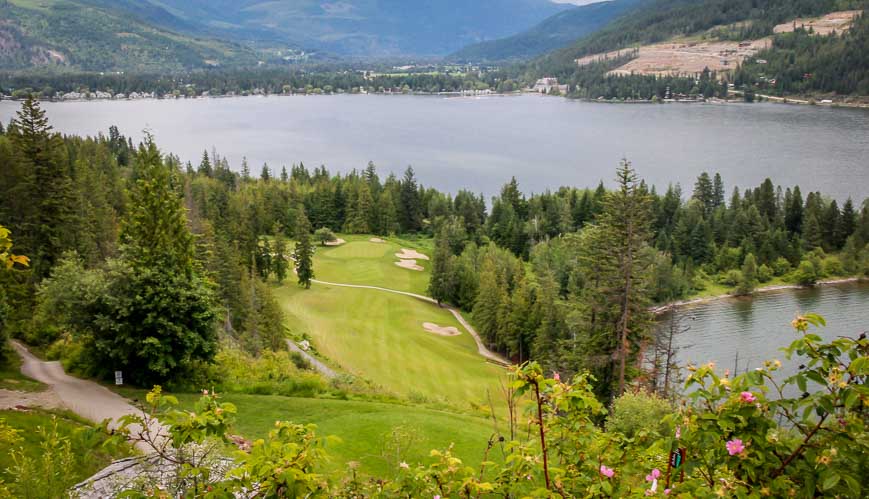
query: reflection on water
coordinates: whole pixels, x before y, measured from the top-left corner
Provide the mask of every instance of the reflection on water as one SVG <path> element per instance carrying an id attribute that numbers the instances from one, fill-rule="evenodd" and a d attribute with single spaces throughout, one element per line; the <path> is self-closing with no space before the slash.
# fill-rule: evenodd
<path id="1" fill-rule="evenodd" d="M 677 343 L 680 349 L 677 355 L 680 365 L 690 363 L 701 364 L 714 361 L 720 373 L 725 369 L 734 369 L 738 354 L 738 372 L 762 366 L 765 360 L 779 359 L 785 364 L 778 378 L 794 373 L 798 362 L 787 362 L 781 348 L 790 344 L 798 336 L 789 324 L 798 313 L 818 313 L 826 319 L 827 326 L 815 332 L 827 340 L 840 336 L 855 337 L 869 329 L 869 283 L 854 283 L 801 290 L 786 290 L 760 294 L 753 298 L 725 299 L 679 310 L 684 325 L 691 329 L 679 337 Z M 672 317 L 668 314 L 660 318 L 660 327 L 667 327 Z"/>

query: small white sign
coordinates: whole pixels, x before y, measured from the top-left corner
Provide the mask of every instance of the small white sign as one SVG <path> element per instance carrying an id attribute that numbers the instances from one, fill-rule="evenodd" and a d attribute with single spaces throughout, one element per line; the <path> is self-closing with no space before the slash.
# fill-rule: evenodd
<path id="1" fill-rule="evenodd" d="M 123 385 L 123 376 L 122 371 L 115 371 L 115 384 L 118 385 Z"/>

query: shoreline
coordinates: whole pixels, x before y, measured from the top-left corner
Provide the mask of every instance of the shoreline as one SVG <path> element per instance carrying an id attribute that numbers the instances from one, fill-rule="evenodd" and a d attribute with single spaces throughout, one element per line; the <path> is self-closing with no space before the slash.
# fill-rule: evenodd
<path id="1" fill-rule="evenodd" d="M 790 290 L 811 289 L 815 287 L 832 286 L 844 284 L 864 282 L 869 282 L 869 279 L 858 277 L 850 277 L 836 279 L 822 280 L 811 286 L 807 286 L 796 284 L 785 284 L 768 286 L 755 289 L 750 295 L 744 295 L 726 294 L 682 300 L 667 303 L 662 305 L 649 308 L 649 311 L 656 316 L 664 314 L 668 312 L 691 306 L 704 304 L 731 298 L 737 298 L 742 297 L 753 298 L 759 294 L 785 290 Z"/>
<path id="2" fill-rule="evenodd" d="M 60 103 L 153 101 L 227 99 L 258 97 L 264 98 L 273 97 L 317 97 L 340 96 L 409 96 L 455 98 L 512 97 L 535 95 L 543 97 L 559 97 L 566 100 L 600 104 L 714 104 L 718 105 L 737 104 L 749 104 L 740 99 L 722 99 L 718 98 L 698 99 L 693 98 L 652 100 L 648 99 L 610 100 L 576 97 L 565 95 L 548 95 L 526 90 L 512 92 L 476 91 L 456 91 L 434 92 L 416 91 L 406 92 L 334 92 L 329 94 L 301 93 L 253 93 L 246 95 L 242 94 L 182 96 L 166 95 L 159 96 L 148 93 L 144 96 L 131 98 L 127 96 L 121 98 L 109 97 L 74 98 L 70 99 L 56 98 L 39 98 L 40 102 Z M 802 106 L 857 109 L 869 109 L 869 102 L 826 102 L 813 100 L 809 97 L 781 97 L 757 94 L 757 103 L 788 104 Z M 23 102 L 24 98 L 13 98 L 7 95 L 1 95 L 0 101 Z M 730 90 L 736 95 L 741 95 L 740 91 Z"/>

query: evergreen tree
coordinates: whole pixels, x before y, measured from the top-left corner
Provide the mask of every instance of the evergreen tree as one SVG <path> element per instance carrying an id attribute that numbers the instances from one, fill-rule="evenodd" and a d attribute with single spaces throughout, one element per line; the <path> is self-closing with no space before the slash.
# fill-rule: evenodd
<path id="1" fill-rule="evenodd" d="M 442 228 L 437 235 L 435 239 L 435 249 L 432 262 L 432 269 L 429 283 L 428 292 L 439 303 L 451 300 L 454 295 L 454 276 L 452 266 L 453 253 L 450 247 L 449 238 L 446 232 L 446 228 Z"/>
<path id="2" fill-rule="evenodd" d="M 400 210 L 398 214 L 398 222 L 402 232 L 411 233 L 420 231 L 422 219 L 422 206 L 413 169 L 409 166 L 406 170 L 403 179 L 400 184 Z"/>
<path id="3" fill-rule="evenodd" d="M 294 256 L 299 285 L 309 289 L 311 285 L 311 282 L 314 277 L 313 258 L 314 249 L 311 241 L 310 228 L 310 223 L 302 210 L 297 221 L 296 236 L 296 241 Z"/>
<path id="4" fill-rule="evenodd" d="M 145 385 L 184 376 L 194 361 L 209 361 L 216 352 L 217 341 L 215 327 L 216 314 L 211 293 L 195 272 L 193 262 L 194 246 L 182 202 L 168 166 L 164 165 L 154 143 L 149 140 L 140 148 L 135 160 L 136 183 L 130 195 L 130 210 L 122 224 L 123 258 L 110 264 L 103 285 L 100 279 L 91 280 L 97 288 L 85 295 L 92 300 L 80 310 L 84 316 L 82 329 L 91 333 L 85 342 L 102 373 L 116 369 L 128 371 L 133 382 Z"/>
<path id="5" fill-rule="evenodd" d="M 712 181 L 707 172 L 703 172 L 698 178 L 695 184 L 693 195 L 692 197 L 700 202 L 704 207 L 704 213 L 707 217 L 715 207 L 714 189 Z"/>
<path id="6" fill-rule="evenodd" d="M 287 182 L 289 178 L 286 166 L 282 166 L 282 168 L 280 176 L 282 182 L 285 183 Z"/>
<path id="7" fill-rule="evenodd" d="M 260 179 L 265 182 L 267 182 L 271 180 L 271 175 L 272 177 L 268 164 L 263 164 L 261 171 Z"/>
<path id="8" fill-rule="evenodd" d="M 7 222 L 19 235 L 19 247 L 31 256 L 33 275 L 38 279 L 47 276 L 54 263 L 63 251 L 71 246 L 70 241 L 72 237 L 69 232 L 75 230 L 77 222 L 73 205 L 72 183 L 64 163 L 62 146 L 59 136 L 53 132 L 47 118 L 38 101 L 29 96 L 12 121 L 7 135 L 13 147 L 19 175 L 8 188 L 6 195 L 14 197 L 4 199 L 4 204 L 10 203 Z M 14 165 L 4 165 L 2 169 L 11 168 Z"/>
<path id="9" fill-rule="evenodd" d="M 841 215 L 839 211 L 837 202 L 833 199 L 822 215 L 821 226 L 823 242 L 823 248 L 828 251 L 833 251 L 841 249 L 840 241 L 845 242 L 842 236 Z"/>
<path id="10" fill-rule="evenodd" d="M 857 223 L 857 218 L 851 198 L 848 198 L 844 205 L 841 213 L 840 222 L 839 238 L 837 241 L 837 245 L 839 248 L 843 247 L 848 238 L 854 233 Z"/>
<path id="11" fill-rule="evenodd" d="M 785 225 L 788 231 L 794 234 L 801 234 L 803 229 L 803 201 L 799 186 L 796 186 L 792 192 L 791 203 L 786 207 L 785 218 Z"/>
<path id="12" fill-rule="evenodd" d="M 755 256 L 751 253 L 748 253 L 745 258 L 741 270 L 741 276 L 742 276 L 737 289 L 737 294 L 742 295 L 746 295 L 751 294 L 758 285 L 757 268 L 757 264 Z"/>
<path id="13" fill-rule="evenodd" d="M 807 217 L 803 231 L 803 240 L 805 249 L 810 250 L 821 247 L 823 243 L 823 234 L 817 217 L 813 214 Z"/>
<path id="14" fill-rule="evenodd" d="M 250 180 L 251 176 L 250 173 L 250 169 L 246 156 L 242 159 L 241 171 L 242 169 L 242 179 L 246 181 Z"/>
<path id="15" fill-rule="evenodd" d="M 489 347 L 493 347 L 497 339 L 499 326 L 499 311 L 503 293 L 505 292 L 499 280 L 494 259 L 488 253 L 484 258 L 479 277 L 479 290 L 473 308 L 472 316 L 483 340 Z"/>
<path id="16" fill-rule="evenodd" d="M 716 172 L 714 176 L 713 183 L 713 207 L 717 208 L 725 205 L 725 190 L 723 182 L 720 174 Z"/>
<path id="17" fill-rule="evenodd" d="M 282 233 L 278 232 L 275 237 L 274 251 L 274 255 L 272 259 L 272 270 L 278 283 L 282 283 L 287 276 L 288 268 L 288 259 L 286 242 Z"/>
<path id="18" fill-rule="evenodd" d="M 213 177 L 214 171 L 207 151 L 204 151 L 202 157 L 201 161 L 198 167 L 198 174 L 208 177 Z"/>
<path id="19" fill-rule="evenodd" d="M 121 226 L 120 240 L 123 245 L 123 253 L 134 266 L 141 268 L 159 268 L 164 270 L 189 276 L 193 271 L 194 248 L 192 235 L 187 224 L 187 219 L 172 171 L 162 162 L 160 154 L 154 142 L 149 139 L 140 148 L 134 161 L 134 170 L 137 180 L 134 188 L 130 194 L 131 209 Z"/>
<path id="20" fill-rule="evenodd" d="M 615 357 L 618 363 L 618 385 L 617 394 L 623 393 L 625 389 L 627 363 L 631 350 L 631 344 L 644 336 L 649 321 L 646 303 L 644 272 L 648 265 L 641 252 L 650 237 L 651 216 L 649 195 L 640 187 L 638 177 L 628 161 L 624 160 L 617 171 L 618 188 L 607 195 L 600 221 L 604 236 L 604 247 L 598 249 L 603 252 L 602 257 L 611 260 L 612 278 L 611 299 L 619 308 L 615 333 L 618 337 L 618 346 Z"/>

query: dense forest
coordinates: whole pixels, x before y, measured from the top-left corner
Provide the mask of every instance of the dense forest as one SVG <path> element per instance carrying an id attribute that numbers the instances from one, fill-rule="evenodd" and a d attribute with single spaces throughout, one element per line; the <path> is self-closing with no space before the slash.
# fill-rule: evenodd
<path id="1" fill-rule="evenodd" d="M 284 348 L 281 312 L 264 281 L 291 279 L 290 256 L 304 264 L 313 232 L 324 228 L 334 232 L 434 235 L 436 248 L 430 294 L 469 311 L 486 344 L 518 361 L 533 359 L 569 374 L 590 368 L 599 379 L 599 395 L 607 397 L 635 374 L 633 359 L 650 332 L 648 305 L 682 298 L 711 288 L 749 293 L 758 285 L 775 279 L 810 284 L 826 276 L 865 274 L 869 268 L 869 204 L 842 203 L 796 187 L 781 189 L 769 181 L 742 192 L 735 188 L 727 201 L 722 178 L 702 174 L 688 197 L 677 184 L 660 193 L 644 184 L 625 162 L 616 190 L 563 188 L 525 198 L 514 178 L 488 206 L 482 196 L 464 190 L 451 195 L 419 184 L 411 167 L 401 176 L 379 177 L 375 165 L 341 174 L 295 165 L 278 169 L 241 163 L 238 173 L 218 153 L 204 153 L 199 164 L 182 164 L 175 156 L 160 153 L 152 138 L 136 147 L 113 128 L 108 135 L 91 138 L 62 137 L 52 131 L 36 101 L 28 100 L 0 138 L 0 188 L 4 201 L 0 218 L 13 235 L 16 253 L 31 257 L 29 269 L 3 273 L 8 303 L 4 331 L 47 348 L 84 372 L 106 376 L 116 362 L 141 366 L 138 384 L 184 377 L 186 371 L 219 355 L 218 337 L 235 348 L 233 355 L 255 356 Z M 174 317 L 186 320 L 167 337 L 150 338 L 150 329 Z M 630 254 L 631 273 L 612 259 Z M 134 348 L 146 337 L 154 349 Z M 142 296 L 160 296 L 166 299 L 142 301 Z M 613 355 L 626 362 L 616 370 Z"/>
<path id="2" fill-rule="evenodd" d="M 770 49 L 761 52 L 741 66 L 733 79 L 737 86 L 754 85 L 761 91 L 777 95 L 822 93 L 869 95 L 869 19 L 865 14 L 856 18 L 851 29 L 843 33 L 836 33 L 826 36 L 818 36 L 809 29 L 798 28 L 793 33 L 783 33 L 776 36 Z"/>

